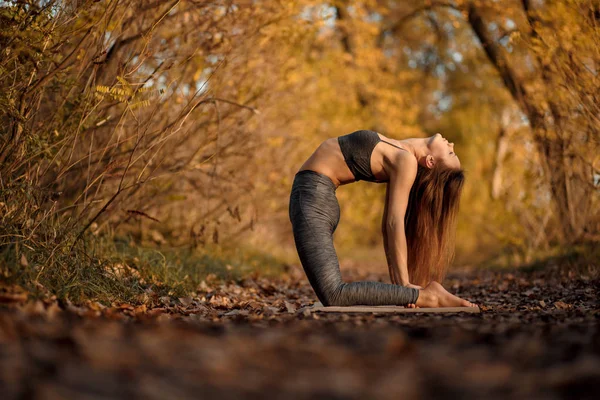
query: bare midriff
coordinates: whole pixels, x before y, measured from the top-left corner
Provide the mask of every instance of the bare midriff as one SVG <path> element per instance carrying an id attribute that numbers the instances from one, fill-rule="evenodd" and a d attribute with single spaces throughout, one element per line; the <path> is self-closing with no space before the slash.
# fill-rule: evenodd
<path id="1" fill-rule="evenodd" d="M 327 139 L 319 145 L 319 146 L 300 168 L 298 172 L 304 170 L 311 170 L 325 175 L 331 179 L 337 187 L 341 185 L 347 184 L 355 181 L 354 176 L 346 163 L 340 148 L 337 137 Z M 394 147 L 379 142 L 372 151 L 370 162 L 371 170 L 378 181 L 387 181 L 389 178 L 388 170 L 392 167 L 391 162 L 391 155 L 400 150 Z M 404 147 L 400 141 L 388 138 L 378 133 L 379 138 L 398 145 Z"/>

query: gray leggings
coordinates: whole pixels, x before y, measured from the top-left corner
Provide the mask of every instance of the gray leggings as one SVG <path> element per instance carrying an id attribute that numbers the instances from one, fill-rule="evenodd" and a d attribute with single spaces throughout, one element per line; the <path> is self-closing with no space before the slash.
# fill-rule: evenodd
<path id="1" fill-rule="evenodd" d="M 405 305 L 411 303 L 416 303 L 419 293 L 417 289 L 375 281 L 363 281 L 347 283 L 342 281 L 337 255 L 333 243 L 333 235 L 340 218 L 340 209 L 335 192 L 336 188 L 332 180 L 324 174 L 309 170 L 303 170 L 296 174 L 293 182 L 289 206 L 289 217 L 292 224 L 295 243 L 301 263 L 311 285 L 322 304 L 326 306 L 375 305 Z"/>

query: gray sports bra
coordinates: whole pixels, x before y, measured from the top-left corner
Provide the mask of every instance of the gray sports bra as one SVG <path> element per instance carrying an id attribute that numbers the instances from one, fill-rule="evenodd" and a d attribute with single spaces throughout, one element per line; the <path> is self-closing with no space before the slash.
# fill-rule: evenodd
<path id="1" fill-rule="evenodd" d="M 349 134 L 343 135 L 338 137 L 338 142 L 347 165 L 353 174 L 356 181 L 361 180 L 378 183 L 388 182 L 386 181 L 377 181 L 371 170 L 370 163 L 371 155 L 375 146 L 381 141 L 389 144 L 393 146 L 406 151 L 407 150 L 403 148 L 381 139 L 375 131 L 369 130 L 358 130 Z"/>

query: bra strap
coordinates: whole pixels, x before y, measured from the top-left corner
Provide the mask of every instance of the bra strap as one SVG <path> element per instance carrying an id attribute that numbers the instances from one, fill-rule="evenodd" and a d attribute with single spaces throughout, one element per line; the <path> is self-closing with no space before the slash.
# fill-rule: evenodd
<path id="1" fill-rule="evenodd" d="M 386 141 L 382 139 L 379 140 L 385 143 L 389 144 L 400 149 L 407 151 L 409 151 L 402 147 L 400 147 L 398 146 Z"/>

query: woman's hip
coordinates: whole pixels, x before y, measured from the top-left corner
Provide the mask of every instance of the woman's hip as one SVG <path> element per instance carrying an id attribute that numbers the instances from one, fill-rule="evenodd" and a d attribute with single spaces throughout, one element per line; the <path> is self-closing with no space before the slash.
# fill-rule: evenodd
<path id="1" fill-rule="evenodd" d="M 334 231 L 340 219 L 340 210 L 338 201 L 335 193 L 336 189 L 335 184 L 326 176 L 317 172 L 309 170 L 304 170 L 299 172 L 295 176 L 291 191 L 289 207 L 290 219 L 293 225 L 299 218 L 303 218 L 306 222 L 312 226 L 318 227 L 324 224 Z"/>

